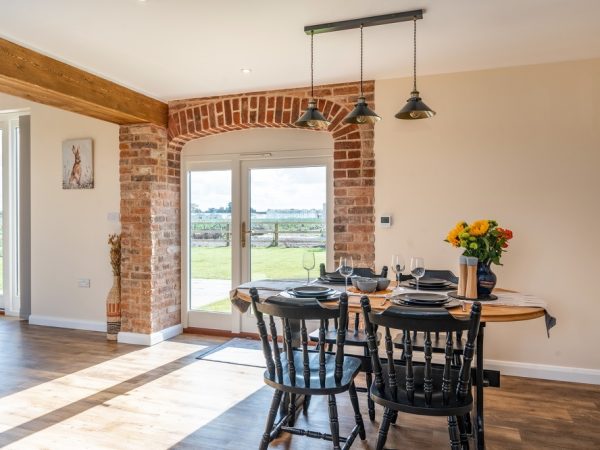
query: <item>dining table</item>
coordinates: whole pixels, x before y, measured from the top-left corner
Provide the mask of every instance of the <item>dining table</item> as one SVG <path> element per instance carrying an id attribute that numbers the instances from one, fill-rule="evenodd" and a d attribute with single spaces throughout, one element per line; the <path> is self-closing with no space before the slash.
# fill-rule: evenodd
<path id="1" fill-rule="evenodd" d="M 500 305 L 490 302 L 482 301 L 481 321 L 476 343 L 475 372 L 475 391 L 474 402 L 475 412 L 474 435 L 478 449 L 485 449 L 484 406 L 484 344 L 485 328 L 487 323 L 503 323 L 523 321 L 546 317 L 546 326 L 549 331 L 556 321 L 543 306 Z M 230 296 L 233 305 L 243 312 L 247 310 L 251 301 L 250 288 L 256 288 L 261 301 L 284 292 L 294 283 L 299 284 L 298 280 L 262 280 L 243 284 L 231 291 Z M 395 304 L 389 300 L 393 291 L 379 292 L 374 294 L 364 293 L 351 288 L 347 291 L 348 295 L 349 313 L 362 313 L 360 300 L 364 294 L 370 298 L 372 311 L 383 311 Z M 469 319 L 472 301 L 458 301 L 454 307 L 447 307 L 448 312 L 458 319 Z M 513 296 L 520 294 L 515 290 L 496 288 L 493 293 L 501 297 L 504 294 Z M 341 291 L 345 290 L 344 286 L 326 285 Z M 318 280 L 310 284 L 320 285 Z"/>

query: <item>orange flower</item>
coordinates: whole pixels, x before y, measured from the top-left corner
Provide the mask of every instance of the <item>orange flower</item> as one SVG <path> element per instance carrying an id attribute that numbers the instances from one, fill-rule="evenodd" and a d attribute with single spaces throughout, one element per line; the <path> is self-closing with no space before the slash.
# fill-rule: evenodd
<path id="1" fill-rule="evenodd" d="M 489 221 L 487 220 L 479 220 L 472 223 L 469 228 L 469 233 L 473 236 L 482 236 L 486 234 L 489 228 Z"/>
<path id="2" fill-rule="evenodd" d="M 450 243 L 452 245 L 456 247 L 460 245 L 459 235 L 464 231 L 465 227 L 465 223 L 463 222 L 458 222 L 454 228 L 449 232 L 446 238 L 446 241 Z"/>

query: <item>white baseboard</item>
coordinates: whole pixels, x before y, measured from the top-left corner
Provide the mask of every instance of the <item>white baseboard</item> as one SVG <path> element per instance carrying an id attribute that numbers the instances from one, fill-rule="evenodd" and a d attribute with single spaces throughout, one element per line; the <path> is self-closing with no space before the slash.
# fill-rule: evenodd
<path id="1" fill-rule="evenodd" d="M 539 364 L 494 360 L 486 360 L 484 362 L 484 368 L 492 370 L 499 370 L 502 375 L 509 375 L 551 380 L 592 384 L 600 384 L 600 370 L 596 369 L 580 368 Z"/>
<path id="2" fill-rule="evenodd" d="M 29 315 L 29 323 L 33 325 L 37 325 L 73 329 L 93 331 L 104 332 L 108 331 L 106 322 L 92 321 L 81 320 L 50 316 L 34 315 Z"/>
<path id="3" fill-rule="evenodd" d="M 126 332 L 119 332 L 117 340 L 120 343 L 124 343 L 138 345 L 150 346 L 154 345 L 183 333 L 183 328 L 182 324 L 178 324 L 154 333 L 149 334 Z"/>

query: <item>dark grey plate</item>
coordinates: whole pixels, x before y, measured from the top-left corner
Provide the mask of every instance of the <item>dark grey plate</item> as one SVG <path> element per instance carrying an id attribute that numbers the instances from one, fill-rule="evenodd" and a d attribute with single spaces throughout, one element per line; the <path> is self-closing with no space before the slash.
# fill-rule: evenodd
<path id="1" fill-rule="evenodd" d="M 331 291 L 333 292 L 323 296 L 301 297 L 296 296 L 291 289 L 287 290 L 278 294 L 283 297 L 300 299 L 303 300 L 317 299 L 318 301 L 323 302 L 338 301 L 340 297 L 341 292 L 333 290 Z"/>
<path id="2" fill-rule="evenodd" d="M 291 290 L 296 297 L 304 297 L 313 298 L 316 296 L 325 296 L 329 294 L 332 289 L 327 287 L 319 286 L 315 286 L 310 285 L 306 286 L 302 286 L 291 289 Z"/>
<path id="3" fill-rule="evenodd" d="M 435 304 L 409 303 L 404 301 L 397 298 L 392 298 L 391 301 L 394 305 L 400 306 L 413 307 L 431 307 L 438 308 L 436 307 L 452 308 L 460 305 L 460 301 L 453 299 L 448 299 L 445 303 L 439 304 Z"/>
<path id="4" fill-rule="evenodd" d="M 394 297 L 406 303 L 414 304 L 427 305 L 442 305 L 450 300 L 447 295 L 438 294 L 432 293 L 404 293 Z"/>
<path id="5" fill-rule="evenodd" d="M 419 284 L 426 285 L 445 285 L 451 283 L 448 281 L 443 279 L 437 278 L 424 277 L 419 280 Z M 412 279 L 408 281 L 411 283 L 416 283 L 416 279 Z"/>
<path id="6" fill-rule="evenodd" d="M 455 290 L 457 289 L 457 285 L 450 283 L 446 285 L 441 285 L 437 286 L 433 285 L 423 285 L 419 282 L 419 290 L 430 291 L 440 291 Z M 416 289 L 416 283 L 404 282 L 400 285 L 412 289 Z"/>

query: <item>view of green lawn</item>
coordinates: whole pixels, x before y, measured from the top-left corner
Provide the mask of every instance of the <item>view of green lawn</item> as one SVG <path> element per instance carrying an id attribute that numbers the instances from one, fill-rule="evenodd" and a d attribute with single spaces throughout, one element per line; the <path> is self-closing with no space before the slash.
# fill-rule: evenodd
<path id="1" fill-rule="evenodd" d="M 311 276 L 317 276 L 320 263 L 325 263 L 325 250 L 321 248 L 308 248 L 258 247 L 251 250 L 252 267 L 252 279 L 269 278 L 291 279 L 296 278 L 301 279 L 307 276 L 302 263 L 303 254 L 308 251 L 315 253 L 315 268 L 311 272 Z M 193 279 L 231 279 L 231 247 L 193 247 L 191 254 L 191 275 Z"/>
<path id="2" fill-rule="evenodd" d="M 256 247 L 251 250 L 252 266 L 252 279 L 270 278 L 291 279 L 303 279 L 308 274 L 303 267 L 302 259 L 305 252 L 313 252 L 315 256 L 315 267 L 311 272 L 311 278 L 317 276 L 320 263 L 325 263 L 326 251 L 321 248 Z M 231 278 L 231 247 L 193 247 L 191 254 L 191 271 L 192 279 L 222 279 L 226 280 Z M 201 307 L 203 311 L 212 312 L 229 312 L 231 307 L 229 298 L 225 298 Z"/>

